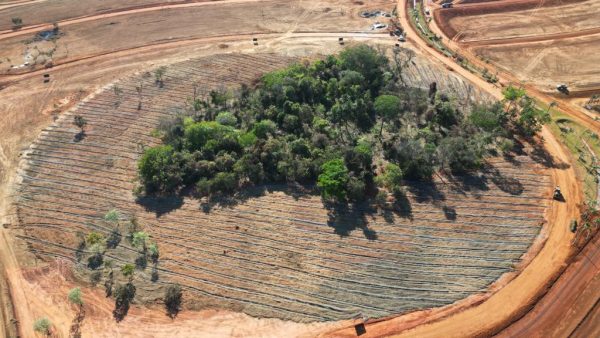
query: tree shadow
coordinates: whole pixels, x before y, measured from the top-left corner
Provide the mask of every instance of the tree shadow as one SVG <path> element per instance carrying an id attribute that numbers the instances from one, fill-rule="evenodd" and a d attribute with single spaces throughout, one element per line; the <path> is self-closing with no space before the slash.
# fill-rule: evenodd
<path id="1" fill-rule="evenodd" d="M 352 231 L 360 229 L 368 240 L 374 240 L 378 239 L 378 235 L 375 230 L 369 227 L 368 224 L 367 216 L 376 214 L 376 208 L 367 202 L 354 204 L 325 201 L 323 203 L 328 210 L 328 218 L 327 225 L 335 230 L 333 232 L 341 237 L 346 237 L 350 235 Z"/>
<path id="2" fill-rule="evenodd" d="M 145 211 L 155 213 L 157 218 L 159 218 L 175 210 L 180 208 L 183 204 L 184 200 L 182 196 L 176 195 L 172 195 L 170 196 L 141 196 L 136 199 L 136 203 L 144 207 Z"/>
<path id="3" fill-rule="evenodd" d="M 399 191 L 394 194 L 395 200 L 393 206 L 394 211 L 402 218 L 406 218 L 413 221 L 412 207 L 411 203 L 407 196 L 407 194 L 403 191 Z"/>
<path id="4" fill-rule="evenodd" d="M 74 142 L 80 142 L 87 136 L 85 132 L 83 130 L 76 134 L 75 134 L 74 138 Z"/>
<path id="5" fill-rule="evenodd" d="M 314 187 L 299 185 L 301 184 L 283 184 L 281 185 L 265 185 L 249 186 L 234 194 L 221 194 L 203 198 L 200 202 L 200 209 L 205 213 L 210 213 L 214 207 L 231 208 L 244 203 L 248 200 L 264 196 L 268 193 L 282 192 L 289 196 L 291 196 L 296 200 L 304 196 L 315 194 Z"/>
<path id="6" fill-rule="evenodd" d="M 524 191 L 524 187 L 522 183 L 518 179 L 514 177 L 505 176 L 499 169 L 490 164 L 483 169 L 483 171 L 498 188 L 502 191 L 508 193 L 512 195 L 521 195 Z"/>
<path id="7" fill-rule="evenodd" d="M 406 187 L 408 191 L 412 194 L 414 199 L 418 203 L 422 203 L 429 202 L 436 203 L 445 200 L 446 198 L 444 193 L 438 189 L 438 187 L 435 183 L 431 182 L 406 181 Z"/>
<path id="8" fill-rule="evenodd" d="M 452 190 L 459 193 L 464 194 L 467 192 L 475 193 L 479 191 L 489 191 L 488 179 L 481 171 L 474 173 L 467 173 L 460 175 L 453 175 L 447 176 L 448 181 L 452 184 Z"/>
<path id="9" fill-rule="evenodd" d="M 566 169 L 571 168 L 569 164 L 558 161 L 550 154 L 546 150 L 540 142 L 531 142 L 532 148 L 533 148 L 530 154 L 531 159 L 535 162 L 540 164 L 547 168 L 560 169 Z"/>
<path id="10" fill-rule="evenodd" d="M 457 216 L 457 213 L 455 208 L 444 205 L 442 208 L 444 215 L 447 220 L 456 220 Z"/>

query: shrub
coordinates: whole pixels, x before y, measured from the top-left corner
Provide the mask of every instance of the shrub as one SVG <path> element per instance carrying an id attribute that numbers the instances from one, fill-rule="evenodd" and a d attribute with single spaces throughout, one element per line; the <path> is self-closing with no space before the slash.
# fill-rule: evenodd
<path id="1" fill-rule="evenodd" d="M 174 318 L 178 313 L 180 311 L 182 299 L 182 293 L 181 289 L 179 285 L 170 285 L 166 288 L 165 295 L 165 300 L 164 298 L 166 310 L 169 317 Z"/>
<path id="2" fill-rule="evenodd" d="M 106 213 L 104 217 L 104 220 L 111 223 L 115 224 L 119 222 L 120 214 L 117 209 L 112 209 Z"/>
<path id="3" fill-rule="evenodd" d="M 121 271 L 123 275 L 123 276 L 127 277 L 132 278 L 134 273 L 135 267 L 133 264 L 128 264 L 130 263 L 126 264 L 121 267 Z"/>
<path id="4" fill-rule="evenodd" d="M 72 289 L 71 289 L 68 294 L 68 300 L 73 304 L 81 306 L 83 305 L 82 294 L 81 289 L 77 287 Z"/>
<path id="5" fill-rule="evenodd" d="M 235 127 L 236 126 L 238 122 L 236 117 L 235 117 L 232 113 L 224 111 L 226 112 L 222 112 L 217 115 L 215 120 L 220 124 L 227 126 Z"/>
<path id="6" fill-rule="evenodd" d="M 51 326 L 52 326 L 51 322 L 47 317 L 43 317 L 36 320 L 33 325 L 33 329 L 37 332 L 44 335 L 50 335 Z"/>

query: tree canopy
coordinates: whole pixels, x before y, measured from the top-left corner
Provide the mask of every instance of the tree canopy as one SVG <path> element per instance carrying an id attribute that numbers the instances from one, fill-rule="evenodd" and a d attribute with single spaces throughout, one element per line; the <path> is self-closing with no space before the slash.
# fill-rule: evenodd
<path id="1" fill-rule="evenodd" d="M 286 183 L 317 184 L 324 198 L 342 201 L 360 201 L 374 196 L 378 189 L 392 190 L 399 187 L 401 179 L 431 179 L 435 171 L 448 169 L 458 173 L 477 169 L 482 165 L 484 157 L 500 144 L 507 144 L 508 130 L 514 126 L 522 131 L 534 132 L 544 120 L 535 107 L 524 104 L 525 93 L 515 88 L 505 89 L 509 107 L 498 104 L 477 106 L 468 111 L 459 109 L 452 98 L 437 90 L 430 96 L 426 90 L 407 87 L 400 79 L 401 66 L 391 65 L 383 54 L 366 45 L 359 45 L 345 50 L 337 56 L 331 56 L 312 62 L 304 61 L 264 75 L 254 88 L 243 87 L 237 92 L 212 91 L 208 100 L 196 105 L 197 98 L 188 100 L 190 105 L 184 113 L 160 125 L 158 132 L 164 144 L 146 149 L 139 162 L 139 176 L 145 194 L 167 195 L 190 190 L 198 196 L 235 193 L 239 188 L 250 185 Z"/>

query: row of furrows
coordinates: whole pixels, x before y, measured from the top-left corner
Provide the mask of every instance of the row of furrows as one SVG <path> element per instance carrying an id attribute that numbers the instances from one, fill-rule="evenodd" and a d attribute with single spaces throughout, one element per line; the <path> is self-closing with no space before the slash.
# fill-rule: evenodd
<path id="1" fill-rule="evenodd" d="M 104 198 L 109 198 L 114 202 L 115 196 L 113 189 L 120 190 L 125 195 L 121 199 L 126 203 L 131 191 L 126 188 L 131 187 L 122 182 L 114 184 L 110 184 L 106 182 L 94 182 L 93 178 L 79 179 L 71 179 L 68 174 L 64 176 L 62 172 L 53 175 L 56 179 L 52 180 L 48 178 L 32 177 L 23 174 L 23 179 L 33 187 L 39 188 L 44 187 L 48 191 L 55 191 L 57 196 L 62 196 L 61 191 L 65 191 L 64 195 L 71 196 L 78 193 L 83 193 L 87 196 L 81 196 L 81 198 L 102 198 L 104 194 L 93 194 L 94 190 L 107 193 Z M 466 212 L 460 214 L 456 213 L 456 217 L 461 217 L 461 221 L 452 220 L 438 210 L 428 208 L 424 210 L 420 210 L 416 207 L 423 205 L 418 203 L 412 203 L 416 206 L 411 210 L 412 216 L 421 214 L 424 215 L 408 223 L 413 224 L 423 221 L 434 221 L 438 223 L 472 225 L 470 226 L 492 225 L 498 227 L 511 229 L 514 226 L 524 225 L 523 223 L 532 223 L 531 226 L 536 224 L 536 218 L 529 218 L 522 216 L 510 216 L 498 217 L 498 215 L 475 214 Z M 306 213 L 301 213 L 296 217 L 289 218 L 289 220 L 310 221 L 307 217 L 314 215 L 313 211 Z M 96 183 L 105 189 L 96 188 L 90 183 Z M 437 218 L 426 217 L 434 211 L 433 215 L 438 215 Z M 23 191 L 22 196 L 28 196 L 27 191 Z M 344 221 L 344 216 L 339 216 L 338 220 Z M 269 206 L 265 206 L 265 210 L 269 210 Z M 494 219 L 501 223 L 493 223 Z M 75 186 L 81 190 L 74 190 Z M 481 219 L 486 219 L 483 223 Z M 66 181 L 70 184 L 65 185 Z M 75 184 L 75 181 L 81 184 Z"/>
<path id="2" fill-rule="evenodd" d="M 462 106 L 466 106 L 463 102 L 477 103 L 490 101 L 492 99 L 485 93 L 462 80 L 449 74 L 445 75 L 440 75 L 446 73 L 440 72 L 435 66 L 425 63 L 416 61 L 413 65 L 407 68 L 403 73 L 403 77 L 408 84 L 427 89 L 432 82 L 436 82 L 439 90 L 445 93 L 451 93 L 455 95 L 460 102 Z"/>

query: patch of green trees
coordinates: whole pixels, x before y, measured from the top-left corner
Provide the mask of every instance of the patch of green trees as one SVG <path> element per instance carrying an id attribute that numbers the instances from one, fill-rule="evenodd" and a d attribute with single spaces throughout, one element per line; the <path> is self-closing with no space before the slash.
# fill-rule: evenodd
<path id="1" fill-rule="evenodd" d="M 167 195 L 190 189 L 200 196 L 235 193 L 241 186 L 283 183 L 317 184 L 325 199 L 340 201 L 359 201 L 376 196 L 378 190 L 398 191 L 402 179 L 430 180 L 439 169 L 461 174 L 479 168 L 488 154 L 502 145 L 506 148 L 512 130 L 518 129 L 527 134 L 535 133 L 546 120 L 524 94 L 508 92 L 506 102 L 474 107 L 468 113 L 458 109 L 451 98 L 436 91 L 432 93 L 416 88 L 409 88 L 400 81 L 402 68 L 407 64 L 395 64 L 381 53 L 366 45 L 359 45 L 314 62 L 302 62 L 265 75 L 254 89 L 244 86 L 236 92 L 212 91 L 206 101 L 194 97 L 187 113 L 161 123 L 158 132 L 163 141 L 162 145 L 146 149 L 139 162 L 139 177 L 145 194 Z"/>

